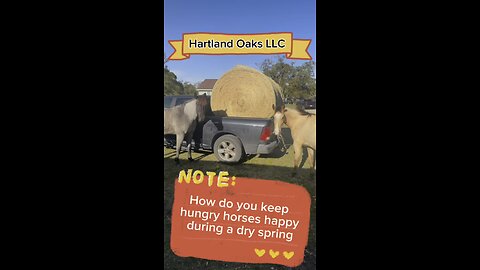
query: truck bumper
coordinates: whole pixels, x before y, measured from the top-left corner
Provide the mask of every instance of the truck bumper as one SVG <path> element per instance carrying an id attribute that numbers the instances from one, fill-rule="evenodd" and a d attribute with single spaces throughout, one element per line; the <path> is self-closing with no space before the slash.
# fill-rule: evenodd
<path id="1" fill-rule="evenodd" d="M 267 144 L 260 144 L 257 149 L 257 154 L 270 154 L 279 144 L 278 139 Z"/>

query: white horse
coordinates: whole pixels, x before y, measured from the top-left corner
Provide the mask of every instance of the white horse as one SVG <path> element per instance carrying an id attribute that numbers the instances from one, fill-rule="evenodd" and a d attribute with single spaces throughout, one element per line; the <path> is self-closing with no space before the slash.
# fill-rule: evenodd
<path id="1" fill-rule="evenodd" d="M 316 114 L 311 114 L 303 110 L 298 110 L 290 108 L 285 109 L 284 104 L 274 115 L 274 134 L 280 137 L 281 135 L 281 127 L 283 123 L 290 128 L 293 140 L 294 154 L 294 169 L 293 176 L 297 173 L 303 151 L 302 148 L 306 146 L 308 154 L 308 161 L 310 162 L 312 171 L 316 168 L 315 154 L 316 150 Z"/>
<path id="2" fill-rule="evenodd" d="M 208 102 L 206 95 L 202 95 L 202 96 L 180 105 L 164 109 L 164 135 L 171 134 L 176 134 L 176 153 L 175 162 L 179 165 L 179 155 L 182 143 L 185 137 L 187 144 L 188 157 L 189 161 L 193 161 L 191 154 L 191 144 L 197 123 L 197 119 L 200 122 L 204 121 L 205 117 L 205 108 Z"/>

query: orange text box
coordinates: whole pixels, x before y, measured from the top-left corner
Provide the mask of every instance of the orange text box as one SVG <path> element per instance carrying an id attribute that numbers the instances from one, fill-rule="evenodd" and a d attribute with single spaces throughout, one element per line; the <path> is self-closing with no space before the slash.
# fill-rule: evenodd
<path id="1" fill-rule="evenodd" d="M 213 260 L 250 263 L 266 263 L 279 264 L 291 267 L 299 266 L 303 261 L 305 248 L 307 244 L 311 202 L 310 195 L 304 187 L 279 181 L 264 180 L 235 177 L 220 177 L 221 181 L 215 176 L 208 177 L 201 174 L 194 175 L 188 183 L 183 176 L 180 182 L 176 178 L 174 200 L 172 211 L 171 248 L 176 255 L 184 257 L 194 257 Z"/>

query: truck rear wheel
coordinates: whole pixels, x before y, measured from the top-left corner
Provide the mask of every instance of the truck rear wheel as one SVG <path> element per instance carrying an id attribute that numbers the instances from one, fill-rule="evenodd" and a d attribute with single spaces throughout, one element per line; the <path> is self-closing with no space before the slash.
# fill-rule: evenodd
<path id="1" fill-rule="evenodd" d="M 234 163 L 238 162 L 242 159 L 243 155 L 243 149 L 241 141 L 236 137 L 232 135 L 223 135 L 216 140 L 214 144 L 214 153 L 217 159 L 222 162 L 230 163 Z"/>

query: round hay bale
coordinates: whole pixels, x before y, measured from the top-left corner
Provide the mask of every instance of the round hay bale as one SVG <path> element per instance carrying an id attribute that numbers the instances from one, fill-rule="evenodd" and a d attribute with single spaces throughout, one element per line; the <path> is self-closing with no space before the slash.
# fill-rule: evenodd
<path id="1" fill-rule="evenodd" d="M 261 118 L 269 118 L 273 116 L 275 111 L 271 106 L 280 107 L 283 103 L 283 97 L 281 88 L 277 83 L 267 76 L 255 69 L 245 66 L 238 65 L 223 75 L 215 84 L 212 90 L 211 103 L 211 108 L 215 115 L 220 116 L 252 117 Z"/>

